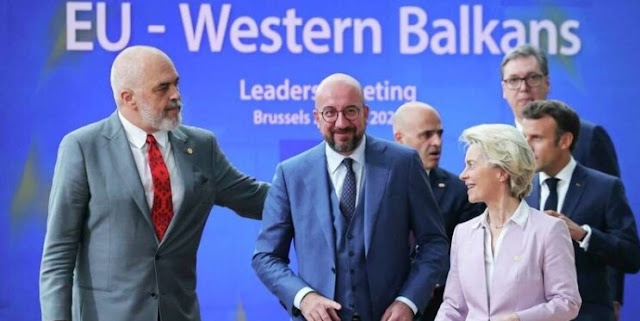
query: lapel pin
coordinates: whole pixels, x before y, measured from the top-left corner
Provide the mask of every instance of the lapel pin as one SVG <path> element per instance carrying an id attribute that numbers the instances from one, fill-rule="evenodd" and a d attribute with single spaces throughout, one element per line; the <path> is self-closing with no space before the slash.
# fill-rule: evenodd
<path id="1" fill-rule="evenodd" d="M 515 262 L 519 262 L 521 260 L 520 256 L 514 256 L 514 260 Z"/>
<path id="2" fill-rule="evenodd" d="M 444 183 L 440 182 L 442 183 L 438 183 L 438 187 L 440 188 L 444 188 L 446 186 L 445 183 Z"/>
<path id="3" fill-rule="evenodd" d="M 188 147 L 186 151 L 189 155 L 193 154 L 193 149 L 190 147 Z"/>
<path id="4" fill-rule="evenodd" d="M 577 186 L 575 187 L 581 187 L 581 184 L 579 183 L 574 184 Z"/>

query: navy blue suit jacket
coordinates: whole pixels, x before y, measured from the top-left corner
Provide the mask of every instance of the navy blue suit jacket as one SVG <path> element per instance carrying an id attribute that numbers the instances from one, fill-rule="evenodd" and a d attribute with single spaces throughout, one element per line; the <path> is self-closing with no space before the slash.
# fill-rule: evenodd
<path id="1" fill-rule="evenodd" d="M 433 197 L 425 197 L 431 193 L 422 164 L 416 152 L 404 146 L 366 136 L 364 184 L 362 188 L 364 207 L 364 243 L 373 319 L 379 320 L 387 307 L 399 296 L 408 297 L 422 311 L 428 302 L 430 294 L 427 289 L 433 289 L 448 261 L 448 242 L 445 235 L 441 216 Z M 293 317 L 300 317 L 300 311 L 293 306 L 294 296 L 306 285 L 327 298 L 333 299 L 335 294 L 336 241 L 330 202 L 331 184 L 328 174 L 324 142 L 315 147 L 279 164 L 265 203 L 262 225 L 258 238 L 252 264 L 262 282 L 280 301 Z M 410 230 L 414 233 L 416 241 L 420 248 L 414 261 L 410 261 L 408 241 Z M 299 271 L 295 272 L 289 267 L 289 251 L 293 239 Z"/>
<path id="2" fill-rule="evenodd" d="M 579 288 L 582 299 L 582 305 L 579 316 L 574 320 L 587 321 L 613 320 L 612 301 L 608 279 L 607 269 L 608 265 L 627 273 L 636 273 L 640 268 L 640 246 L 635 219 L 625 195 L 623 184 L 618 178 L 583 166 L 578 163 L 574 171 L 564 203 L 560 212 L 565 215 L 579 225 L 587 224 L 593 229 L 587 252 L 574 243 L 575 255 Z M 539 175 L 534 178 L 532 193 L 526 199 L 529 205 L 539 210 L 540 206 L 540 192 Z"/>
<path id="3" fill-rule="evenodd" d="M 455 227 L 459 224 L 467 221 L 477 216 L 483 212 L 485 208 L 484 203 L 479 203 L 473 204 L 468 201 L 467 189 L 463 181 L 458 178 L 458 176 L 441 168 L 435 168 L 429 172 L 430 185 L 444 221 L 446 234 L 451 241 Z"/>
<path id="4" fill-rule="evenodd" d="M 581 119 L 581 126 L 578 140 L 572 153 L 574 157 L 580 164 L 617 177 L 621 177 L 615 148 L 609 136 L 603 127 Z M 613 268 L 609 268 L 609 274 L 611 289 L 614 300 L 622 303 L 624 295 L 624 272 Z"/>

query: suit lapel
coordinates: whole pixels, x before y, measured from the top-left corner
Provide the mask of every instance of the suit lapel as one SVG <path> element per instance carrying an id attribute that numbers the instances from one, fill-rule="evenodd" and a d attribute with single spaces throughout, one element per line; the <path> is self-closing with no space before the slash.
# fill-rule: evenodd
<path id="1" fill-rule="evenodd" d="M 482 227 L 473 227 L 471 231 L 471 236 L 468 242 L 466 244 L 470 247 L 459 247 L 466 250 L 466 251 L 458 253 L 458 255 L 469 255 L 469 263 L 473 266 L 478 268 L 468 270 L 473 276 L 465 278 L 471 280 L 470 288 L 475 289 L 482 289 L 482 291 L 473 291 L 472 293 L 478 293 L 478 297 L 476 297 L 476 302 L 481 302 L 485 311 L 488 311 L 488 300 L 486 295 L 487 291 L 486 271 L 484 255 L 485 237 L 484 233 L 489 233 Z M 476 250 L 478 244 L 482 244 L 482 250 Z M 467 269 L 462 268 L 459 270 L 463 271 Z"/>
<path id="2" fill-rule="evenodd" d="M 572 175 L 571 181 L 566 194 L 561 213 L 570 218 L 572 218 L 575 209 L 578 203 L 584 192 L 585 178 L 585 170 L 583 166 L 578 163 Z"/>
<path id="3" fill-rule="evenodd" d="M 336 255 L 335 242 L 335 234 L 333 224 L 333 218 L 331 214 L 330 198 L 333 191 L 329 188 L 327 163 L 325 151 L 325 143 L 323 142 L 312 149 L 306 160 L 310 171 L 309 175 L 305 175 L 304 179 L 305 183 L 306 195 L 315 195 L 320 196 L 312 201 L 313 203 L 309 205 L 315 213 L 318 220 L 318 224 L 323 232 L 330 251 L 331 258 L 335 259 Z"/>
<path id="4" fill-rule="evenodd" d="M 512 224 L 509 228 L 508 232 L 503 237 L 498 254 L 495 258 L 494 263 L 494 269 L 492 283 L 490 287 L 492 302 L 506 302 L 503 300 L 497 299 L 503 294 L 500 290 L 511 286 L 510 284 L 506 284 L 505 281 L 510 282 L 514 282 L 514 280 L 504 276 L 512 275 L 514 270 L 518 271 L 519 264 L 533 264 L 533 262 L 522 262 L 522 257 L 523 232 L 523 228 L 516 224 Z M 492 309 L 499 308 L 495 305 L 492 305 Z"/>
<path id="5" fill-rule="evenodd" d="M 199 194 L 194 181 L 194 173 L 193 154 L 200 152 L 189 144 L 188 137 L 179 127 L 176 130 L 169 132 L 169 139 L 179 176 L 181 178 L 184 190 L 183 200 L 178 211 L 174 215 L 169 225 L 165 236 L 161 244 L 171 236 L 171 232 L 180 221 L 181 217 L 188 213 L 195 204 L 198 204 Z"/>
<path id="6" fill-rule="evenodd" d="M 364 194 L 364 217 L 365 247 L 365 255 L 368 255 L 369 250 L 380 208 L 380 205 L 384 196 L 390 171 L 388 166 L 391 162 L 387 161 L 388 157 L 385 153 L 386 147 L 368 135 L 366 139 L 365 158 L 365 178 L 363 186 Z"/>
<path id="7" fill-rule="evenodd" d="M 431 189 L 438 204 L 442 204 L 442 199 L 444 195 L 447 188 L 447 184 L 446 183 L 447 179 L 447 175 L 443 171 L 438 168 L 434 168 L 436 169 L 431 170 L 429 174 L 429 178 Z"/>
<path id="8" fill-rule="evenodd" d="M 114 169 L 121 179 L 123 188 L 128 189 L 131 196 L 139 208 L 141 214 L 148 223 L 153 232 L 153 225 L 151 219 L 150 210 L 146 198 L 141 180 L 132 154 L 130 145 L 116 111 L 108 119 L 102 134 L 109 142 L 106 147 Z"/>

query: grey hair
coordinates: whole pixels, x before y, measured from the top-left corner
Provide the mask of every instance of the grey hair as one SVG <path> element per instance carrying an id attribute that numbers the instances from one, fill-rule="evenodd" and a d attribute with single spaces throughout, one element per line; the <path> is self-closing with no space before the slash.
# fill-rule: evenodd
<path id="1" fill-rule="evenodd" d="M 149 46 L 132 46 L 121 51 L 113 61 L 110 73 L 110 82 L 114 99 L 119 107 L 121 103 L 120 93 L 124 90 L 131 90 L 139 88 L 143 72 L 146 66 L 146 58 L 152 55 L 157 55 L 171 61 L 171 59 L 164 52 L 157 48 Z"/>
<path id="2" fill-rule="evenodd" d="M 532 182 L 536 168 L 534 154 L 521 132 L 513 126 L 504 124 L 482 124 L 465 129 L 460 138 L 461 142 L 465 143 L 467 148 L 472 145 L 478 145 L 481 149 L 486 160 L 490 164 L 498 167 L 509 173 L 509 191 L 512 196 L 520 200 L 527 196 L 530 192 L 532 188 Z"/>
<path id="3" fill-rule="evenodd" d="M 545 53 L 541 50 L 535 47 L 528 44 L 524 44 L 517 47 L 504 56 L 500 68 L 501 76 L 504 77 L 504 68 L 507 63 L 512 60 L 523 57 L 534 57 L 537 61 L 540 67 L 541 72 L 545 76 L 549 76 L 548 61 Z"/>

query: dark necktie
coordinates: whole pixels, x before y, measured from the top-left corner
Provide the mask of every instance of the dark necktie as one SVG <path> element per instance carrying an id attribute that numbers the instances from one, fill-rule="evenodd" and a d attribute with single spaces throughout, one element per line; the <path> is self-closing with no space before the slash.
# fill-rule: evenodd
<path id="1" fill-rule="evenodd" d="M 551 177 L 544 180 L 547 185 L 549 189 L 549 194 L 544 205 L 544 210 L 550 210 L 557 211 L 558 201 L 557 186 L 559 179 Z"/>
<path id="2" fill-rule="evenodd" d="M 344 179 L 340 200 L 340 209 L 344 217 L 348 220 L 350 220 L 352 215 L 355 210 L 356 198 L 356 181 L 355 174 L 352 167 L 353 160 L 350 158 L 344 158 L 343 163 L 346 167 L 347 171 L 346 175 Z"/>
<path id="3" fill-rule="evenodd" d="M 146 140 L 148 147 L 148 159 L 152 177 L 153 185 L 153 203 L 151 211 L 152 220 L 158 240 L 161 241 L 163 238 L 173 215 L 172 195 L 169 172 L 166 166 L 161 152 L 153 135 L 148 134 Z"/>

